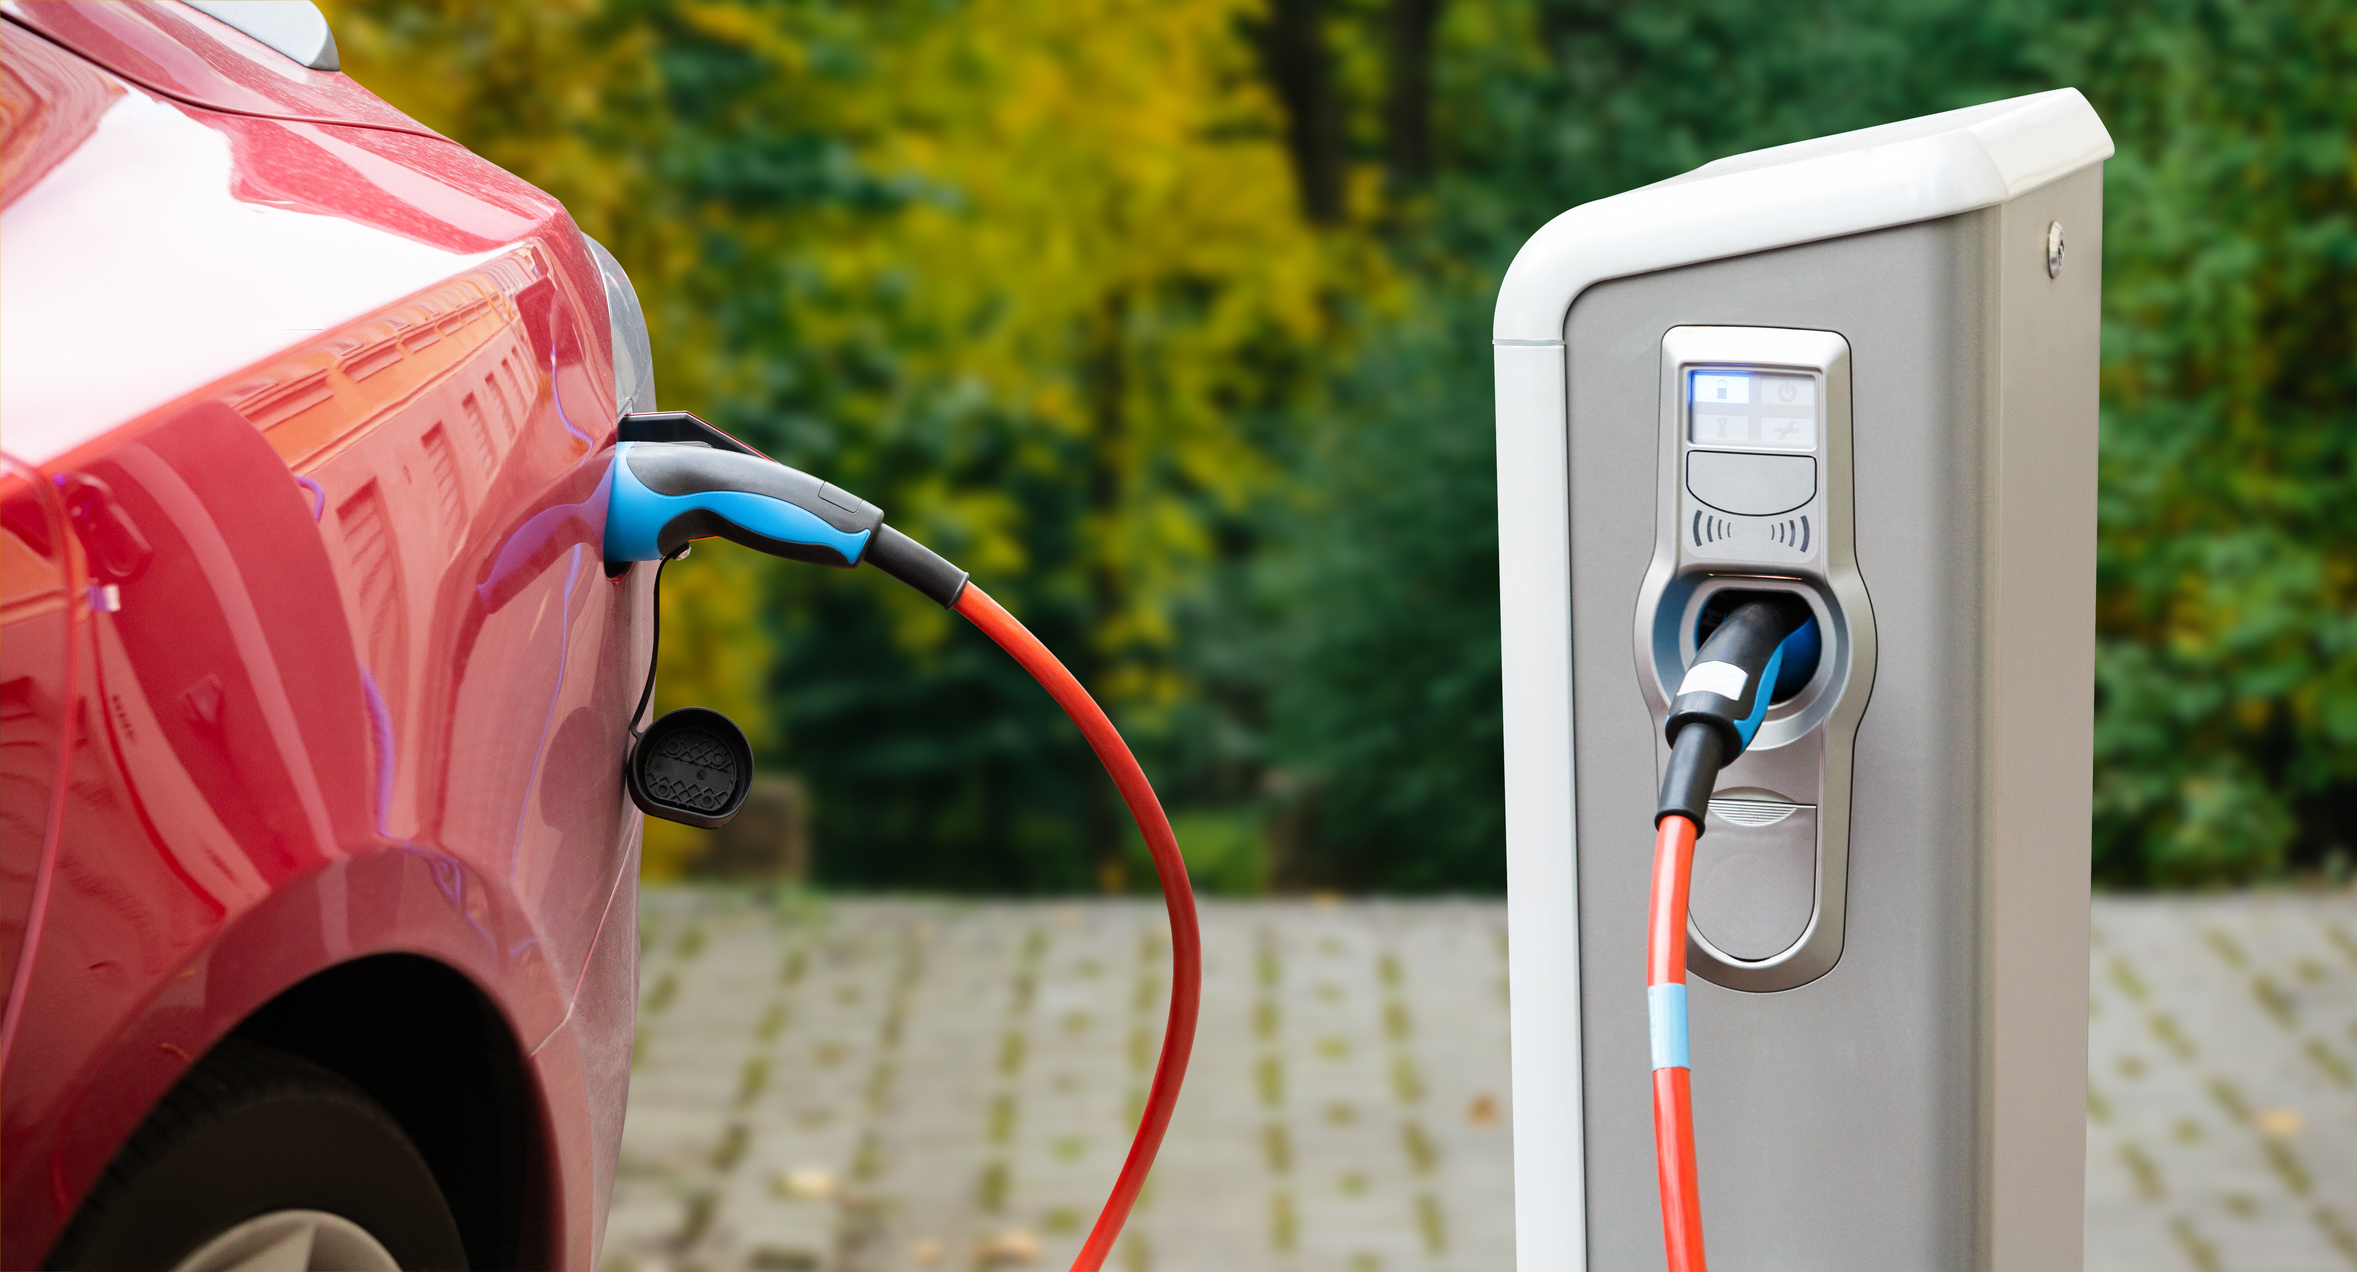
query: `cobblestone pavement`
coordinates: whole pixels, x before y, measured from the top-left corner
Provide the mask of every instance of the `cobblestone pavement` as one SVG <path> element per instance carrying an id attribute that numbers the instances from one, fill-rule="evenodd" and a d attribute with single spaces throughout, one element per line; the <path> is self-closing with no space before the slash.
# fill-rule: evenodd
<path id="1" fill-rule="evenodd" d="M 678 889 L 647 894 L 639 1051 L 605 1251 L 605 1272 L 771 1269 L 854 1272 L 1067 1265 L 1116 1170 L 1153 1064 L 1168 984 L 1166 930 L 1158 904 L 759 900 L 743 893 Z M 1110 1265 L 1128 1272 L 1472 1272 L 1513 1266 L 1503 909 L 1494 903 L 1207 903 L 1205 1008 L 1187 1091 L 1147 1193 Z M 2290 1272 L 2357 1268 L 2357 898 L 2236 897 L 2098 902 L 2089 1091 L 2089 1269 Z"/>
<path id="2" fill-rule="evenodd" d="M 2348 898 L 2261 897 L 2208 900 L 2105 900 L 2096 907 L 2089 1084 L 2088 1203 L 2090 1272 L 2191 1268 L 2204 1272 L 2298 1272 L 2357 1269 L 2357 903 Z"/>

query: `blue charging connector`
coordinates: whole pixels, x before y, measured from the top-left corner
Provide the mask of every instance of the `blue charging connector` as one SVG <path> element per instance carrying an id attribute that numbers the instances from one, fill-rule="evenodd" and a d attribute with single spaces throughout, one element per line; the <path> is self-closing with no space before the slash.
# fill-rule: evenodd
<path id="1" fill-rule="evenodd" d="M 632 562 L 662 560 L 678 555 L 694 538 L 720 537 L 777 557 L 844 568 L 870 563 L 947 607 L 953 606 L 966 584 L 966 572 L 884 523 L 883 510 L 850 492 L 772 460 L 686 413 L 670 413 L 624 416 L 614 457 L 604 545 L 608 573 L 617 574 Z"/>
<path id="2" fill-rule="evenodd" d="M 659 560 L 673 555 L 695 538 L 720 537 L 781 557 L 842 567 L 858 565 L 884 518 L 880 508 L 804 473 L 758 457 L 690 443 L 622 442 L 616 448 L 604 546 L 606 560 L 617 562 Z"/>

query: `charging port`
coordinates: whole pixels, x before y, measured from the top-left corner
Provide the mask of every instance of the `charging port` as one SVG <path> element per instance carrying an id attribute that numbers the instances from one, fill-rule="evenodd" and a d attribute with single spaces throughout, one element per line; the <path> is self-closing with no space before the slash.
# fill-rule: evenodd
<path id="1" fill-rule="evenodd" d="M 1770 705 L 1779 705 L 1794 698 L 1811 682 L 1817 671 L 1823 644 L 1818 623 L 1813 617 L 1794 633 L 1788 645 L 1770 696 Z M 1697 648 L 1707 641 L 1726 615 L 1745 602 L 1772 595 L 1791 597 L 1791 593 L 1728 589 L 1711 594 L 1696 621 L 1695 639 Z"/>

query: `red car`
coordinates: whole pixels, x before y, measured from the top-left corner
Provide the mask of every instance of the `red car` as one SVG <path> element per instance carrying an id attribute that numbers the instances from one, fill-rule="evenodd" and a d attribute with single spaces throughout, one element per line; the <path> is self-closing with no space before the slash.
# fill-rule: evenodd
<path id="1" fill-rule="evenodd" d="M 626 277 L 554 199 L 399 113 L 339 72 L 326 23 L 309 4 L 8 3 L 0 16 L 0 847 L 0 1266 L 176 1269 L 591 1266 L 623 1122 L 636 989 L 639 818 L 620 781 L 631 713 L 650 658 L 650 568 L 601 570 L 604 475 L 621 412 L 654 407 L 644 323 Z"/>

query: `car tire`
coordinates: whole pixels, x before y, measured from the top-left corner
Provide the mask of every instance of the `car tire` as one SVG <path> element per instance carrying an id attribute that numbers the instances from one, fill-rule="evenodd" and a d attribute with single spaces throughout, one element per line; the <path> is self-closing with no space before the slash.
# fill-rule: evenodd
<path id="1" fill-rule="evenodd" d="M 457 1226 L 431 1170 L 397 1122 L 355 1084 L 316 1063 L 235 1036 L 221 1043 L 181 1079 L 113 1159 L 50 1256 L 49 1267 L 95 1272 L 224 1272 L 244 1266 L 343 1268 L 389 1259 L 398 1269 L 463 1269 L 468 1265 Z"/>

